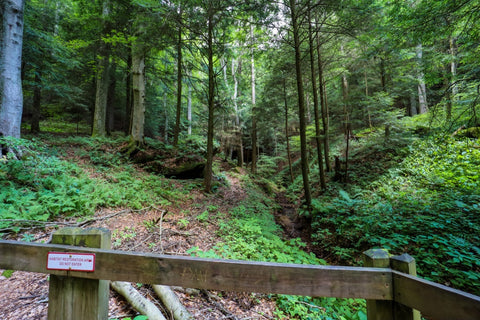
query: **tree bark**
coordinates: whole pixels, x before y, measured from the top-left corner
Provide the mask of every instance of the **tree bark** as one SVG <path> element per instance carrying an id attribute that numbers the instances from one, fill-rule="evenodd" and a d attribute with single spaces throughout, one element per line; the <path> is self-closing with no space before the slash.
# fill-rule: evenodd
<path id="1" fill-rule="evenodd" d="M 182 13 L 182 9 L 180 8 L 179 16 L 180 22 L 178 23 L 177 56 L 177 92 L 176 115 L 176 119 L 174 131 L 174 136 L 173 145 L 176 146 L 178 145 L 178 141 L 180 130 L 181 115 L 182 99 L 182 80 L 183 76 L 182 69 L 183 62 L 182 49 L 182 30 L 181 25 Z"/>
<path id="2" fill-rule="evenodd" d="M 140 294 L 130 283 L 117 281 L 112 281 L 111 284 L 112 288 L 124 297 L 131 304 L 134 309 L 138 311 L 142 314 L 147 316 L 149 320 L 166 320 L 166 319 L 161 312 L 155 305 Z"/>
<path id="3" fill-rule="evenodd" d="M 132 48 L 132 73 L 133 95 L 132 125 L 130 135 L 132 141 L 137 144 L 143 144 L 145 115 L 145 106 L 144 102 L 145 94 L 145 81 L 144 77 L 145 61 L 145 54 L 142 45 L 138 44 Z"/>
<path id="4" fill-rule="evenodd" d="M 311 78 L 313 95 L 314 105 L 314 114 L 316 138 L 315 138 L 317 150 L 317 155 L 319 174 L 320 182 L 322 190 L 326 190 L 326 186 L 325 173 L 323 163 L 322 144 L 321 140 L 322 133 L 320 129 L 320 124 L 319 103 L 318 94 L 317 90 L 316 75 L 314 51 L 314 44 L 312 24 L 311 17 L 311 7 L 308 10 L 308 30 L 309 50 L 310 58 Z M 309 1 L 309 6 L 311 6 L 311 1 Z"/>
<path id="5" fill-rule="evenodd" d="M 162 301 L 165 306 L 167 310 L 169 310 L 175 320 L 194 320 L 194 318 L 180 301 L 174 292 L 168 286 L 160 285 L 152 285 L 155 292 Z"/>
<path id="6" fill-rule="evenodd" d="M 325 168 L 327 172 L 331 172 L 330 154 L 329 137 L 329 116 L 325 85 L 323 77 L 323 63 L 320 48 L 321 48 L 319 36 L 317 32 L 317 60 L 318 68 L 319 88 L 321 109 L 323 129 L 324 138 L 323 143 L 324 148 Z"/>
<path id="7" fill-rule="evenodd" d="M 287 152 L 287 156 L 289 168 L 290 178 L 291 183 L 295 182 L 294 181 L 292 162 L 290 154 L 290 150 L 289 133 L 289 128 L 288 123 L 289 125 L 288 108 L 288 101 L 286 87 L 286 80 L 284 76 L 283 78 L 283 88 L 284 102 L 285 122 L 285 133 Z"/>
<path id="8" fill-rule="evenodd" d="M 257 167 L 257 137 L 256 114 L 256 90 L 255 67 L 254 52 L 253 43 L 254 41 L 253 22 L 250 27 L 250 34 L 252 43 L 251 54 L 251 83 L 252 105 L 252 155 L 251 172 L 256 175 Z"/>
<path id="9" fill-rule="evenodd" d="M 210 192 L 212 187 L 213 171 L 213 160 L 214 152 L 213 148 L 214 128 L 214 113 L 215 103 L 214 99 L 215 89 L 215 76 L 214 71 L 213 50 L 213 46 L 214 12 L 213 8 L 208 8 L 208 18 L 207 25 L 208 23 L 207 44 L 208 66 L 208 115 L 207 138 L 207 155 L 204 182 L 204 188 L 206 192 Z"/>
<path id="10" fill-rule="evenodd" d="M 107 135 L 111 135 L 114 130 L 115 122 L 115 102 L 116 80 L 116 76 L 115 78 L 116 70 L 116 63 L 112 63 L 110 69 L 110 79 L 108 87 L 107 102 L 106 126 Z"/>
<path id="11" fill-rule="evenodd" d="M 40 126 L 39 124 L 41 112 L 41 77 L 39 73 L 41 71 L 37 70 L 35 73 L 34 83 L 33 96 L 32 117 L 31 120 L 31 133 L 36 134 L 40 132 Z"/>
<path id="12" fill-rule="evenodd" d="M 132 94 L 133 96 L 132 89 L 132 73 L 131 75 L 132 69 L 132 58 L 131 49 L 130 47 L 130 52 L 128 53 L 127 62 L 127 66 L 126 85 L 125 83 L 126 89 L 126 98 L 125 111 L 124 132 L 129 135 L 131 129 L 132 109 L 133 111 L 132 104 Z"/>
<path id="13" fill-rule="evenodd" d="M 23 20 L 24 0 L 2 0 L 0 7 L 1 26 L 0 33 L 0 132 L 0 137 L 12 136 L 10 137 L 20 138 L 21 134 L 21 123 L 23 108 L 23 96 L 21 74 L 22 48 L 23 42 Z"/>
<path id="14" fill-rule="evenodd" d="M 236 130 L 238 154 L 238 159 L 237 163 L 239 167 L 243 167 L 244 161 L 243 141 L 243 137 L 241 125 L 240 120 L 238 104 L 238 74 L 241 69 L 241 60 L 239 59 L 237 66 L 234 58 L 232 61 L 232 74 L 234 81 L 234 88 L 233 99 L 235 114 L 235 123 L 237 128 Z"/>
<path id="15" fill-rule="evenodd" d="M 164 126 L 164 142 L 167 143 L 168 143 L 169 137 L 169 122 L 168 103 L 168 97 L 166 89 L 165 88 L 163 99 L 163 103 L 165 119 Z"/>
<path id="16" fill-rule="evenodd" d="M 95 104 L 93 121 L 92 132 L 92 136 L 106 136 L 106 122 L 107 106 L 109 82 L 109 76 L 110 72 L 109 68 L 110 62 L 108 45 L 102 40 L 100 40 L 99 56 L 99 60 L 97 65 L 96 84 Z M 107 18 L 109 14 L 108 1 L 103 2 L 103 11 L 102 15 L 103 19 Z M 104 23 L 104 29 L 106 29 L 106 23 Z"/>
<path id="17" fill-rule="evenodd" d="M 419 108 L 418 113 L 421 114 L 426 113 L 428 110 L 427 95 L 426 91 L 425 78 L 424 73 L 422 69 L 423 49 L 422 45 L 420 43 L 416 48 L 417 61 L 419 70 L 418 71 L 418 86 L 417 84 L 418 90 Z"/>
<path id="18" fill-rule="evenodd" d="M 308 209 L 311 209 L 311 195 L 308 172 L 308 158 L 306 132 L 305 106 L 305 102 L 302 72 L 301 66 L 300 41 L 299 28 L 296 9 L 296 0 L 289 0 L 290 4 L 292 29 L 294 41 L 296 76 L 297 87 L 298 91 L 298 105 L 299 113 L 300 131 L 301 153 L 301 164 L 303 181 L 305 202 Z"/>
<path id="19" fill-rule="evenodd" d="M 97 67 L 96 88 L 96 94 L 95 103 L 93 124 L 92 131 L 92 136 L 106 136 L 106 124 L 107 102 L 108 98 L 109 76 L 109 59 L 108 54 L 100 57 Z M 105 50 L 103 54 L 106 54 Z"/>
<path id="20" fill-rule="evenodd" d="M 190 80 L 188 83 L 188 87 L 187 106 L 187 112 L 188 130 L 188 135 L 191 135 L 192 133 L 192 85 Z"/>

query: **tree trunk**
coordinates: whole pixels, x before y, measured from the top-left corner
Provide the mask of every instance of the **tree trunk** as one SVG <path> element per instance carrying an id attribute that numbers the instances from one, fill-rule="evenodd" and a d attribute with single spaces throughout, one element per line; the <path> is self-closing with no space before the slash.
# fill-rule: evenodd
<path id="1" fill-rule="evenodd" d="M 235 64 L 235 58 L 232 61 L 232 74 L 234 81 L 234 87 L 233 100 L 235 113 L 236 135 L 238 155 L 238 159 L 237 163 L 239 167 L 243 167 L 244 162 L 243 141 L 243 137 L 241 125 L 240 120 L 238 105 L 238 74 L 241 69 L 241 60 L 239 60 L 237 66 Z"/>
<path id="2" fill-rule="evenodd" d="M 289 168 L 290 178 L 291 183 L 295 182 L 294 181 L 292 162 L 290 154 L 290 150 L 289 133 L 289 128 L 288 123 L 289 125 L 288 108 L 288 103 L 286 87 L 286 80 L 284 76 L 283 78 L 283 87 L 284 101 L 285 121 L 285 134 L 287 150 L 287 156 Z"/>
<path id="3" fill-rule="evenodd" d="M 257 161 L 257 137 L 256 114 L 256 100 L 255 67 L 254 52 L 253 43 L 254 41 L 253 22 L 250 27 L 250 34 L 252 43 L 251 56 L 251 83 L 252 105 L 252 157 L 251 172 L 256 175 L 257 167 L 256 163 Z"/>
<path id="4" fill-rule="evenodd" d="M 130 52 L 128 53 L 127 62 L 127 66 L 126 85 L 125 83 L 126 89 L 126 98 L 125 111 L 124 132 L 129 135 L 131 129 L 132 109 L 133 111 L 132 104 L 132 73 L 131 75 L 132 69 L 132 58 L 131 49 L 130 47 Z"/>
<path id="5" fill-rule="evenodd" d="M 348 129 L 347 128 L 349 121 L 348 99 L 349 91 L 348 79 L 346 73 L 344 72 L 343 71 L 341 80 L 342 84 L 342 92 L 344 112 L 344 122 L 343 129 L 345 134 L 347 134 Z M 344 55 L 344 49 L 342 44 L 341 47 L 341 54 Z"/>
<path id="6" fill-rule="evenodd" d="M 99 51 L 99 60 L 97 65 L 96 84 L 95 104 L 92 131 L 92 136 L 106 136 L 106 122 L 107 106 L 109 82 L 109 76 L 110 72 L 109 67 L 109 51 L 108 44 L 107 44 L 101 40 Z M 102 18 L 106 20 L 109 14 L 108 1 L 103 2 L 103 9 Z M 107 31 L 105 26 L 106 24 L 104 21 L 104 33 Z"/>
<path id="7" fill-rule="evenodd" d="M 213 160 L 214 152 L 213 148 L 214 128 L 214 113 L 215 103 L 214 99 L 215 89 L 215 76 L 214 72 L 213 49 L 213 30 L 214 26 L 213 23 L 214 15 L 213 8 L 209 8 L 207 25 L 208 24 L 207 44 L 208 66 L 208 116 L 207 139 L 207 155 L 204 182 L 204 187 L 206 192 L 210 192 L 212 187 L 213 171 Z"/>
<path id="8" fill-rule="evenodd" d="M 316 138 L 315 138 L 317 150 L 317 155 L 319 174 L 320 182 L 322 190 L 326 190 L 326 184 L 324 168 L 323 164 L 322 145 L 321 139 L 322 133 L 320 129 L 320 125 L 319 102 L 317 88 L 316 76 L 314 50 L 314 43 L 312 26 L 311 15 L 311 7 L 308 11 L 308 30 L 309 50 L 310 58 L 311 78 L 313 95 L 314 105 L 315 128 L 316 134 Z M 311 1 L 309 1 L 309 7 L 311 6 Z"/>
<path id="9" fill-rule="evenodd" d="M 182 71 L 183 60 L 182 51 L 182 34 L 181 21 L 178 24 L 177 55 L 177 92 L 176 115 L 176 119 L 174 131 L 174 136 L 173 145 L 176 146 L 178 145 L 178 141 L 180 130 L 181 115 L 182 99 L 182 80 L 183 76 Z M 179 15 L 181 20 L 182 14 L 182 9 L 180 9 Z"/>
<path id="10" fill-rule="evenodd" d="M 109 76 L 109 58 L 107 53 L 103 50 L 106 55 L 100 57 L 97 67 L 96 91 L 95 105 L 92 132 L 92 136 L 106 136 L 106 124 L 107 102 L 108 98 Z"/>
<path id="11" fill-rule="evenodd" d="M 107 106 L 106 125 L 107 135 L 111 135 L 114 130 L 115 120 L 115 99 L 116 83 L 116 79 L 115 75 L 116 71 L 116 63 L 112 63 L 110 70 L 110 79 L 108 89 L 107 102 Z"/>
<path id="12" fill-rule="evenodd" d="M 0 33 L 0 133 L 0 137 L 5 136 L 20 138 L 21 132 L 21 123 L 23 108 L 23 96 L 21 76 L 21 67 L 23 36 L 23 18 L 24 0 L 2 0 L 0 7 L 1 26 Z"/>
<path id="13" fill-rule="evenodd" d="M 142 46 L 138 43 L 138 47 L 134 45 L 132 49 L 132 71 L 133 93 L 133 101 L 132 120 L 131 133 L 130 131 L 131 140 L 137 144 L 143 144 L 145 115 L 145 106 L 144 102 L 145 96 L 145 81 L 144 77 L 145 61 L 145 54 Z"/>
<path id="14" fill-rule="evenodd" d="M 365 96 L 367 100 L 369 96 L 369 89 L 368 85 L 367 72 L 365 68 L 364 73 L 365 91 Z M 367 114 L 369 127 L 371 130 L 373 127 L 371 117 L 370 106 L 368 105 L 366 106 L 367 110 Z"/>
<path id="15" fill-rule="evenodd" d="M 194 318 L 180 301 L 175 293 L 168 286 L 160 285 L 152 285 L 155 292 L 162 301 L 166 308 L 173 316 L 174 320 L 194 320 Z"/>
<path id="16" fill-rule="evenodd" d="M 306 132 L 305 107 L 304 95 L 303 80 L 301 67 L 300 40 L 299 29 L 296 10 L 296 0 L 290 0 L 290 7 L 294 41 L 295 58 L 296 78 L 298 93 L 298 103 L 299 113 L 300 131 L 301 153 L 301 162 L 304 190 L 305 204 L 309 210 L 311 206 L 311 194 L 308 173 L 308 158 Z"/>
<path id="17" fill-rule="evenodd" d="M 168 143 L 169 137 L 169 119 L 168 106 L 168 102 L 167 89 L 165 89 L 163 103 L 165 119 L 164 126 L 164 142 L 167 143 Z"/>
<path id="18" fill-rule="evenodd" d="M 451 85 L 452 99 L 455 100 L 455 97 L 458 93 L 458 85 L 456 84 L 457 74 L 457 56 L 458 52 L 457 39 L 456 37 L 451 36 L 449 41 L 450 43 L 450 47 L 451 61 L 450 65 L 451 81 Z"/>
<path id="19" fill-rule="evenodd" d="M 112 281 L 111 284 L 112 288 L 124 297 L 131 304 L 134 309 L 138 311 L 142 314 L 147 316 L 151 320 L 166 320 L 166 319 L 158 308 L 151 302 L 140 294 L 130 283 L 118 281 Z"/>
<path id="20" fill-rule="evenodd" d="M 418 90 L 419 106 L 418 113 L 421 114 L 426 113 L 428 110 L 427 95 L 426 91 L 425 78 L 422 68 L 423 50 L 422 46 L 420 43 L 416 48 L 417 59 L 419 71 L 418 69 L 418 86 L 417 84 Z"/>
<path id="21" fill-rule="evenodd" d="M 380 75 L 381 85 L 382 91 L 386 92 L 386 76 L 385 59 L 382 57 L 380 57 Z"/>
<path id="22" fill-rule="evenodd" d="M 452 115 L 453 104 L 457 97 L 458 91 L 458 86 L 456 82 L 457 74 L 457 54 L 458 48 L 456 42 L 456 37 L 451 36 L 449 40 L 450 49 L 449 49 L 451 57 L 450 68 L 450 77 L 447 76 L 446 79 L 450 78 L 450 81 L 447 80 L 447 97 L 446 116 L 446 120 L 450 122 Z"/>
<path id="23" fill-rule="evenodd" d="M 321 109 L 323 129 L 324 138 L 323 143 L 324 149 L 325 167 L 327 172 L 331 172 L 330 156 L 329 137 L 329 115 L 327 101 L 324 79 L 323 78 L 323 65 L 321 53 L 320 48 L 321 48 L 319 36 L 317 32 L 317 62 L 319 71 L 318 79 L 319 77 L 319 88 Z"/>
<path id="24" fill-rule="evenodd" d="M 188 130 L 188 135 L 191 135 L 192 133 L 192 85 L 190 80 L 188 83 L 188 84 L 187 111 Z"/>
<path id="25" fill-rule="evenodd" d="M 40 132 L 40 126 L 39 126 L 41 111 L 41 74 L 40 76 L 39 71 L 38 69 L 35 73 L 33 99 L 32 113 L 31 124 L 31 133 L 36 134 Z"/>

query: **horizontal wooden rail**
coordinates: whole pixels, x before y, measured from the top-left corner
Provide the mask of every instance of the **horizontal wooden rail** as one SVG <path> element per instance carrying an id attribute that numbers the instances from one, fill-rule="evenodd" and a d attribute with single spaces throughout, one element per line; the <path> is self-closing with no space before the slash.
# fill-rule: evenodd
<path id="1" fill-rule="evenodd" d="M 48 244 L 26 243 L 10 241 L 0 241 L 0 268 L 83 278 L 135 282 L 139 283 L 171 285 L 184 287 L 242 292 L 253 292 L 347 298 L 361 298 L 381 300 L 392 300 L 391 269 L 301 265 L 208 259 L 127 252 Z M 96 267 L 93 273 L 81 272 L 46 270 L 47 254 L 52 251 L 61 252 L 73 252 L 96 253 Z"/>
<path id="2" fill-rule="evenodd" d="M 17 242 L 0 240 L 0 268 L 90 279 L 97 279 L 180 286 L 194 288 L 244 292 L 276 293 L 309 296 L 370 299 L 379 300 L 392 300 L 404 305 L 421 311 L 425 317 L 436 320 L 451 319 L 476 320 L 480 319 L 480 297 L 386 268 L 365 268 L 330 266 L 318 266 L 209 259 L 126 252 L 59 245 Z M 96 263 L 95 272 L 83 272 L 46 270 L 48 252 L 64 252 L 95 253 Z"/>
<path id="3" fill-rule="evenodd" d="M 480 319 L 480 297 L 429 281 L 402 273 L 393 270 L 394 301 L 415 309 L 420 310 L 423 316 L 428 319 L 442 320 L 461 319 L 467 319 L 476 320 Z"/>

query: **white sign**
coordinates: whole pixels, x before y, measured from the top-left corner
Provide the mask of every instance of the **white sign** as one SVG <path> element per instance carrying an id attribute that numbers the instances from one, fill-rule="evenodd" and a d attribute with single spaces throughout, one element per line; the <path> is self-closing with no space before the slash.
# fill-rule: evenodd
<path id="1" fill-rule="evenodd" d="M 53 252 L 49 252 L 47 258 L 47 270 L 65 270 L 74 271 L 93 272 L 95 269 L 95 254 L 91 253 L 71 253 Z"/>

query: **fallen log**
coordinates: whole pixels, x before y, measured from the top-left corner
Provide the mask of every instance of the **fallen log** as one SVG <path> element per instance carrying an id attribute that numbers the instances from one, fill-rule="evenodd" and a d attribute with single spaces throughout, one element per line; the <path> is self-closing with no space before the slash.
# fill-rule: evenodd
<path id="1" fill-rule="evenodd" d="M 147 316 L 149 320 L 166 320 L 166 319 L 161 312 L 155 305 L 140 294 L 130 283 L 126 282 L 116 281 L 112 281 L 111 284 L 112 288 L 125 298 L 132 306 L 136 310 L 142 314 Z"/>
<path id="2" fill-rule="evenodd" d="M 194 318 L 180 301 L 175 293 L 171 289 L 170 287 L 162 285 L 153 285 L 153 289 L 163 303 L 167 310 L 171 312 L 175 320 L 194 320 Z"/>

